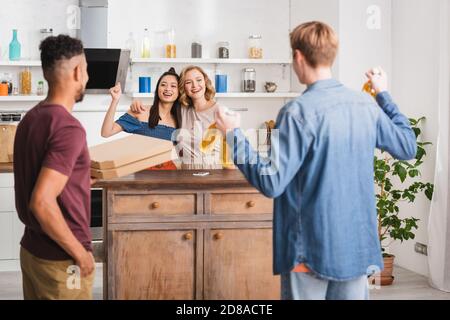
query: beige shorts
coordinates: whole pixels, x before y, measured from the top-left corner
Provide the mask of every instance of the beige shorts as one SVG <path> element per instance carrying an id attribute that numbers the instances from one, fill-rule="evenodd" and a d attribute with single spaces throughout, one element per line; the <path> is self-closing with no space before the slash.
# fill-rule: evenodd
<path id="1" fill-rule="evenodd" d="M 20 255 L 23 283 L 23 292 L 25 300 L 92 300 L 92 288 L 95 271 L 90 275 L 86 277 L 79 276 L 79 270 L 73 260 L 54 261 L 37 258 L 21 246 Z"/>

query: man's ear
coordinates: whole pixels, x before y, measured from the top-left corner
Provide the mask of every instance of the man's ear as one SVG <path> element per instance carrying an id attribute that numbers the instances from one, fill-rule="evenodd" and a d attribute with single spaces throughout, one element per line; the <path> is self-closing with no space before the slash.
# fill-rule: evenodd
<path id="1" fill-rule="evenodd" d="M 294 51 L 294 56 L 293 56 L 295 61 L 299 63 L 303 61 L 305 59 L 304 56 L 300 50 L 296 49 Z"/>
<path id="2" fill-rule="evenodd" d="M 82 73 L 81 64 L 77 64 L 74 69 L 73 72 L 74 79 L 76 82 L 80 82 L 82 79 Z"/>

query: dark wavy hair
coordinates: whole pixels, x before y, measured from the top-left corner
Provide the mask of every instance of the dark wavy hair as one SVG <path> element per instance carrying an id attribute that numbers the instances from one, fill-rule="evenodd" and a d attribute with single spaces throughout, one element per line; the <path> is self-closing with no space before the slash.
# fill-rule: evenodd
<path id="1" fill-rule="evenodd" d="M 162 74 L 157 83 L 155 95 L 153 103 L 150 109 L 149 116 L 148 124 L 151 129 L 158 125 L 160 119 L 159 110 L 159 104 L 160 100 L 158 92 L 159 87 L 161 82 L 164 77 L 169 75 L 174 76 L 177 80 L 178 83 L 181 79 L 172 66 L 170 69 Z M 181 126 L 181 111 L 180 107 L 179 96 L 178 96 L 171 108 L 170 112 L 173 117 L 175 121 L 175 126 L 178 130 Z"/>
<path id="2" fill-rule="evenodd" d="M 67 60 L 72 58 L 76 56 L 84 54 L 84 50 L 82 42 L 79 39 L 73 38 L 67 35 L 60 35 L 56 36 L 52 36 L 48 37 L 41 42 L 39 48 L 41 52 L 40 54 L 43 72 L 47 80 L 47 77 L 52 77 L 56 62 L 62 60 Z"/>

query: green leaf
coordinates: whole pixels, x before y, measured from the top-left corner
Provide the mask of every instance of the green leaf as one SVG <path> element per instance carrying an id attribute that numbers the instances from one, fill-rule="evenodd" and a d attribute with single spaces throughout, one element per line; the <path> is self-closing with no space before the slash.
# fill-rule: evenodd
<path id="1" fill-rule="evenodd" d="M 431 202 L 433 194 L 434 190 L 434 186 L 432 184 L 428 184 L 427 188 L 426 188 L 424 193 L 425 193 L 426 196 Z"/>
<path id="2" fill-rule="evenodd" d="M 404 166 L 398 165 L 396 169 L 398 175 L 402 183 L 403 182 L 404 182 L 406 178 L 407 174 L 407 170 L 403 167 Z"/>

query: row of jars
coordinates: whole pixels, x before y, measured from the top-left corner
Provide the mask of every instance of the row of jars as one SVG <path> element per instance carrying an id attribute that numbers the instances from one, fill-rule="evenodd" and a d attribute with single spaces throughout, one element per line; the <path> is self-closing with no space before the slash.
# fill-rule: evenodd
<path id="1" fill-rule="evenodd" d="M 133 33 L 131 31 L 125 45 L 131 52 L 131 56 L 136 58 L 139 49 L 139 56 L 142 58 L 150 58 L 151 54 L 150 50 L 151 44 L 150 37 L 150 31 L 146 27 L 140 49 L 137 48 Z M 248 57 L 252 59 L 259 59 L 263 57 L 262 40 L 261 35 L 250 35 L 248 41 Z M 175 42 L 175 32 L 172 28 L 167 34 L 167 42 L 164 46 L 164 57 L 169 58 L 176 58 L 177 54 L 177 50 Z M 217 53 L 218 58 L 225 59 L 230 58 L 230 45 L 228 41 L 218 42 Z M 191 58 L 202 58 L 202 41 L 196 40 L 191 43 Z"/>
<path id="2" fill-rule="evenodd" d="M 11 73 L 6 73 L 0 74 L 0 95 L 6 96 L 7 95 L 19 95 L 17 94 L 26 95 L 30 95 L 32 92 L 32 74 L 30 68 L 26 67 L 19 74 L 19 87 L 13 85 L 13 77 Z M 44 82 L 39 80 L 36 92 L 37 95 L 44 95 Z"/>
<path id="3" fill-rule="evenodd" d="M 252 35 L 249 37 L 248 50 L 248 57 L 251 59 L 261 59 L 263 56 L 262 41 L 262 37 L 259 35 Z M 222 59 L 226 59 L 230 57 L 230 47 L 229 42 L 223 41 L 218 43 L 217 48 L 217 53 L 218 58 Z M 202 58 L 202 45 L 200 41 L 194 41 L 191 45 L 191 58 Z M 168 57 L 174 57 L 172 56 L 165 56 Z"/>

